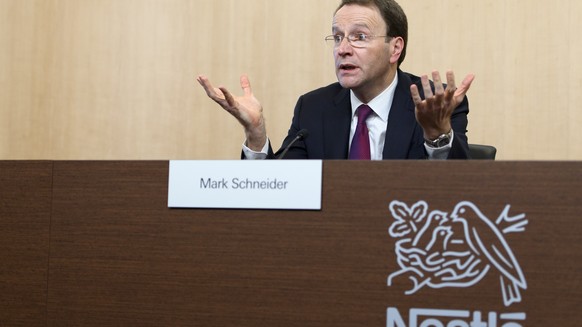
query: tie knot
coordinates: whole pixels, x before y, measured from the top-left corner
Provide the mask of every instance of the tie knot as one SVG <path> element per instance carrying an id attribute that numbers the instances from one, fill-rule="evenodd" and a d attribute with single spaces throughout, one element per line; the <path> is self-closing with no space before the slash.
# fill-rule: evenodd
<path id="1" fill-rule="evenodd" d="M 363 104 L 358 107 L 357 112 L 358 120 L 358 124 L 362 123 L 366 123 L 365 122 L 372 112 L 372 109 L 367 105 Z"/>

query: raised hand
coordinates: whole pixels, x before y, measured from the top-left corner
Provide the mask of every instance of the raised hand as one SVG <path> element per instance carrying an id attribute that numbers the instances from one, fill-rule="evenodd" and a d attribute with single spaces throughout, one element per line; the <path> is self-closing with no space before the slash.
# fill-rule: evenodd
<path id="1" fill-rule="evenodd" d="M 474 74 L 468 74 L 457 89 L 454 74 L 451 70 L 446 73 L 447 79 L 447 83 L 446 90 L 442 82 L 438 71 L 433 71 L 432 76 L 435 90 L 434 95 L 427 75 L 421 76 L 421 83 L 423 88 L 425 99 L 423 100 L 420 96 L 418 89 L 416 85 L 412 85 L 410 89 L 415 106 L 415 112 L 417 121 L 422 127 L 424 131 L 424 137 L 427 139 L 436 139 L 440 134 L 448 133 L 451 129 L 451 116 L 455 108 L 462 102 L 474 79 Z"/>
<path id="2" fill-rule="evenodd" d="M 206 92 L 208 96 L 238 120 L 244 128 L 247 139 L 247 146 L 253 150 L 260 151 L 266 142 L 266 131 L 263 114 L 263 110 L 261 104 L 253 95 L 249 79 L 246 75 L 241 75 L 240 82 L 243 92 L 243 96 L 233 96 L 225 87 L 221 86 L 217 88 L 213 87 L 207 77 L 203 75 L 198 75 L 197 80 Z"/>

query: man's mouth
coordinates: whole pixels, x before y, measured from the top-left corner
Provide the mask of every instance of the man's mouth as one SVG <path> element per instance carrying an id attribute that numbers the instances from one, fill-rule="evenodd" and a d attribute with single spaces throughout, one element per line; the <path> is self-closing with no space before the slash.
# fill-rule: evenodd
<path id="1" fill-rule="evenodd" d="M 339 70 L 348 71 L 356 70 L 357 66 L 350 64 L 340 64 L 339 66 Z"/>

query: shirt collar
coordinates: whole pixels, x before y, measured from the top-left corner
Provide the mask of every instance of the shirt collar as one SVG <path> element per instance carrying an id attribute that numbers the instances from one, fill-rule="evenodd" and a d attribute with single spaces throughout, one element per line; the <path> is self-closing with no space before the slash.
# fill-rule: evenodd
<path id="1" fill-rule="evenodd" d="M 390 109 L 393 101 L 395 90 L 398 83 L 398 74 L 396 74 L 391 84 L 383 91 L 377 96 L 368 103 L 367 104 L 374 112 L 376 115 L 384 121 L 387 122 L 389 114 Z M 356 97 L 352 90 L 350 90 L 350 96 L 352 111 L 352 118 L 355 116 L 356 110 L 360 105 L 365 104 Z"/>

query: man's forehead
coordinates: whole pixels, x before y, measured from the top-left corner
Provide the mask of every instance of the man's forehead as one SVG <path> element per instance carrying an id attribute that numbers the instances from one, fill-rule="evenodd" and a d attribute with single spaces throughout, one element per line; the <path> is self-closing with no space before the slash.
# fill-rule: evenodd
<path id="1" fill-rule="evenodd" d="M 332 30 L 336 30 L 355 29 L 367 29 L 369 30 L 373 28 L 368 24 L 364 23 L 354 23 L 346 25 L 342 24 L 338 24 L 340 25 L 334 23 L 332 26 Z"/>
<path id="2" fill-rule="evenodd" d="M 362 28 L 373 29 L 377 27 L 381 27 L 385 25 L 377 8 L 376 7 L 372 7 L 357 5 L 346 5 L 337 11 L 333 18 L 332 25 L 332 30 L 341 30 L 357 28 Z"/>

